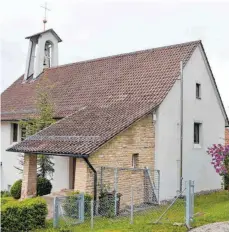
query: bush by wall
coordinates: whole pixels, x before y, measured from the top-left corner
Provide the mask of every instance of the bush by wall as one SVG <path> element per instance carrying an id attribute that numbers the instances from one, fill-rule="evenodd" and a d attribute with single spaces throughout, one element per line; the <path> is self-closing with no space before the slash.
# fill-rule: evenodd
<path id="1" fill-rule="evenodd" d="M 229 175 L 225 175 L 224 178 L 224 184 L 225 190 L 228 190 L 229 192 Z"/>
<path id="2" fill-rule="evenodd" d="M 1 211 L 1 231 L 4 232 L 9 232 L 30 231 L 35 229 L 44 227 L 45 225 L 45 219 L 48 212 L 46 203 L 44 199 L 38 197 L 36 198 L 32 198 L 21 201 L 10 201 L 2 206 Z"/>
<path id="3" fill-rule="evenodd" d="M 52 185 L 50 181 L 47 179 L 42 177 L 38 177 L 37 180 L 37 195 L 40 196 L 46 195 L 50 193 L 52 189 Z"/>
<path id="4" fill-rule="evenodd" d="M 52 185 L 50 181 L 50 180 L 47 179 L 42 177 L 38 177 L 37 180 L 37 196 L 42 196 L 50 193 L 52 189 Z M 21 195 L 22 181 L 21 179 L 15 182 L 11 188 L 10 192 L 13 198 L 14 197 L 16 199 L 20 199 Z"/>
<path id="5" fill-rule="evenodd" d="M 18 199 L 21 197 L 21 192 L 22 180 L 20 179 L 21 180 L 17 180 L 12 186 L 10 190 L 11 196 L 12 194 L 13 198 Z"/>
<path id="6" fill-rule="evenodd" d="M 4 197 L 10 197 L 11 195 L 9 191 L 5 190 L 3 191 L 1 191 L 1 198 Z"/>

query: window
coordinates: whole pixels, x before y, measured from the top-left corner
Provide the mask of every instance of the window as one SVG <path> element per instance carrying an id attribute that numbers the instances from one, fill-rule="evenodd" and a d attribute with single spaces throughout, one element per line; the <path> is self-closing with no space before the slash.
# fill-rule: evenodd
<path id="1" fill-rule="evenodd" d="M 132 166 L 133 168 L 137 168 L 139 163 L 139 154 L 133 154 L 132 157 Z"/>
<path id="2" fill-rule="evenodd" d="M 197 83 L 196 84 L 196 97 L 197 99 L 201 99 L 201 84 Z"/>
<path id="3" fill-rule="evenodd" d="M 12 126 L 12 142 L 17 142 L 18 140 L 18 124 L 17 123 L 13 123 Z"/>
<path id="4" fill-rule="evenodd" d="M 200 137 L 201 123 L 194 123 L 194 144 L 200 144 Z"/>
<path id="5" fill-rule="evenodd" d="M 23 141 L 26 137 L 26 128 L 25 127 L 21 127 L 21 141 Z"/>

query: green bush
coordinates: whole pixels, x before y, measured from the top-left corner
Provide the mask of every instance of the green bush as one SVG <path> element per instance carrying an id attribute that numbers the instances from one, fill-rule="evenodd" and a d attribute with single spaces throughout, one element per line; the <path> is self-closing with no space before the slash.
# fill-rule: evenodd
<path id="1" fill-rule="evenodd" d="M 229 175 L 225 175 L 224 178 L 224 186 L 225 188 L 224 187 L 225 190 L 229 190 Z"/>
<path id="2" fill-rule="evenodd" d="M 4 197 L 10 197 L 11 195 L 9 191 L 5 190 L 3 191 L 1 191 L 1 198 Z"/>
<path id="3" fill-rule="evenodd" d="M 42 177 L 38 177 L 37 180 L 37 195 L 40 196 L 46 195 L 50 193 L 52 189 L 52 185 L 50 181 L 50 180 L 47 179 Z"/>
<path id="4" fill-rule="evenodd" d="M 20 199 L 21 195 L 21 192 L 22 180 L 20 179 L 21 180 L 17 180 L 12 186 L 10 190 L 11 195 L 16 199 Z"/>
<path id="5" fill-rule="evenodd" d="M 47 179 L 42 177 L 38 177 L 37 180 L 37 196 L 42 196 L 50 193 L 52 188 L 52 186 L 51 182 Z M 20 199 L 21 195 L 22 181 L 21 179 L 15 182 L 11 188 L 10 192 L 12 196 L 16 199 Z"/>
<path id="6" fill-rule="evenodd" d="M 16 201 L 13 197 L 1 197 L 1 205 L 3 205 L 9 202 Z"/>
<path id="7" fill-rule="evenodd" d="M 46 203 L 44 199 L 38 197 L 36 198 L 32 198 L 21 201 L 9 201 L 9 202 L 2 205 L 1 212 L 1 231 L 4 232 L 9 232 L 30 231 L 35 229 L 44 227 L 45 225 L 45 219 L 48 212 Z"/>
<path id="8" fill-rule="evenodd" d="M 79 206 L 77 202 L 79 191 L 74 191 L 73 193 L 72 191 L 64 201 L 63 207 L 65 212 L 67 216 L 74 218 L 78 218 L 79 216 Z M 90 215 L 91 202 L 92 196 L 86 193 L 85 195 L 84 193 L 84 215 L 85 217 L 89 217 Z"/>

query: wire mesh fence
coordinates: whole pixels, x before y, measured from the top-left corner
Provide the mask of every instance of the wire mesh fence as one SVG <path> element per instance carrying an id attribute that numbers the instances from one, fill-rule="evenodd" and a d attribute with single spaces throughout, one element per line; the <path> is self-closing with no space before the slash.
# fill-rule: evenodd
<path id="1" fill-rule="evenodd" d="M 132 169 L 102 168 L 98 189 L 99 191 L 96 200 L 85 199 L 84 194 L 78 194 L 71 196 L 67 196 L 55 199 L 54 227 L 58 227 L 60 221 L 66 225 L 71 226 L 79 226 L 79 231 L 96 230 L 115 228 L 119 225 L 119 227 L 128 228 L 136 225 L 143 221 L 146 224 L 157 224 L 186 225 L 189 229 L 193 218 L 194 196 L 194 183 L 189 181 L 184 190 L 172 200 L 166 200 L 159 202 L 159 172 L 148 169 Z"/>

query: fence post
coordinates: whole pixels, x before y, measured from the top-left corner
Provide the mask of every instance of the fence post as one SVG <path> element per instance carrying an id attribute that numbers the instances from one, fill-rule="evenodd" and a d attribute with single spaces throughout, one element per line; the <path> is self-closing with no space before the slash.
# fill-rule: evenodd
<path id="1" fill-rule="evenodd" d="M 192 181 L 191 186 L 191 216 L 190 214 L 191 218 L 191 221 L 193 221 L 194 209 L 194 188 L 195 184 L 194 186 L 194 181 Z"/>
<path id="2" fill-rule="evenodd" d="M 160 192 L 160 170 L 157 170 L 158 176 L 157 185 L 158 183 L 158 195 L 157 193 L 158 197 L 158 204 L 160 204 L 160 194 L 159 196 Z"/>
<path id="3" fill-rule="evenodd" d="M 118 170 L 116 167 L 114 170 L 114 187 L 115 195 L 114 199 L 115 203 L 114 201 L 114 208 L 115 206 L 114 211 L 114 215 L 117 216 L 117 190 L 118 192 L 117 184 Z"/>
<path id="4" fill-rule="evenodd" d="M 100 192 L 103 192 L 103 167 L 101 167 L 101 171 L 100 184 Z"/>
<path id="5" fill-rule="evenodd" d="M 94 202 L 95 201 L 91 200 L 91 229 L 95 228 L 94 227 Z"/>
<path id="6" fill-rule="evenodd" d="M 133 224 L 133 213 L 134 209 L 133 200 L 133 186 L 131 186 L 131 209 L 130 216 L 131 216 L 130 220 L 130 224 Z"/>
<path id="7" fill-rule="evenodd" d="M 82 194 L 79 194 L 79 196 L 76 201 L 76 204 L 78 204 L 79 210 L 79 218 L 80 222 L 84 222 L 84 193 L 80 193 Z"/>
<path id="8" fill-rule="evenodd" d="M 190 220 L 191 204 L 190 206 L 191 200 L 191 195 L 190 197 L 191 193 L 190 189 L 191 187 L 191 180 L 187 181 L 186 182 L 186 224 L 187 228 L 191 228 L 190 224 Z"/>
<path id="9" fill-rule="evenodd" d="M 59 202 L 57 197 L 55 197 L 53 201 L 53 227 L 56 228 L 58 227 L 59 217 Z"/>

